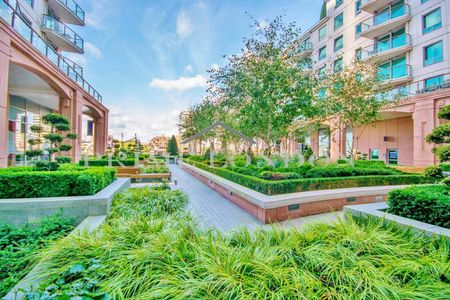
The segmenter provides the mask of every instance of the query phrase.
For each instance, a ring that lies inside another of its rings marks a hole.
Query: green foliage
[[[337,162],[337,164],[342,165],[348,164],[348,161],[344,159],[338,159]]]
[[[386,167],[384,161],[378,160],[355,160],[354,162],[354,166],[357,167],[371,167],[369,168],[378,167]]]
[[[59,163],[57,162],[42,161],[38,161],[34,163],[34,166],[36,171],[57,171],[59,168]]]
[[[450,145],[445,145],[443,146],[435,147],[432,149],[433,153],[435,153],[439,159],[440,162],[443,162],[450,161]]]
[[[439,113],[438,111],[438,116],[440,119],[449,120],[450,120],[450,105],[446,106],[440,109]]]
[[[26,151],[26,155],[30,158],[38,157],[42,155],[43,155],[43,150],[36,149],[34,150],[28,150]]]
[[[292,172],[278,173],[279,172],[265,171],[260,174],[260,178],[262,179],[269,180],[279,180],[298,179],[303,177],[300,174]]]
[[[55,126],[53,125],[60,124],[70,124],[67,118],[59,114],[54,113],[50,113],[43,116],[42,115],[42,120],[44,124],[49,124]]]
[[[450,124],[446,123],[434,128],[431,133],[427,136],[425,140],[429,143],[442,144],[446,144],[450,143]],[[441,162],[444,162],[450,160],[450,145],[444,145],[442,146],[438,146],[433,148],[433,152],[435,153]],[[450,120],[450,105],[445,107],[440,110],[438,114],[439,118],[446,120]]]
[[[72,140],[73,140],[77,139],[78,135],[75,133],[69,133],[65,136],[68,138]]]
[[[170,170],[165,166],[152,166],[150,167],[143,167],[140,172],[143,174],[155,174],[166,173],[170,173]]]
[[[393,214],[450,229],[450,203],[449,188],[444,185],[438,185],[434,186],[423,186],[411,187],[403,189],[394,190],[389,193],[388,200],[389,208],[388,212]]]
[[[273,195],[298,192],[306,191],[332,189],[359,187],[397,185],[418,184],[435,183],[436,179],[418,175],[373,175],[342,177],[320,178],[309,178],[273,181],[257,178],[253,176],[240,174],[236,172],[227,169],[212,167],[200,162],[185,160],[185,162],[207,171],[254,190],[269,195]],[[371,169],[368,173],[380,171]],[[358,172],[364,173],[363,167]]]
[[[61,123],[60,124],[56,124],[54,125],[57,130],[60,131],[67,131],[71,130],[71,128],[69,124],[65,124]]]
[[[450,163],[442,163],[438,166],[442,169],[442,171],[446,172],[450,172]]]
[[[43,127],[39,125],[31,125],[30,127],[30,131],[34,133],[39,133],[43,131]]]
[[[425,176],[437,178],[443,178],[443,172],[441,168],[440,167],[430,166],[425,169],[424,174]]]
[[[56,171],[26,171],[28,170],[15,171],[8,169],[0,173],[0,199],[7,198],[28,198],[51,197],[72,196],[91,195],[101,190],[114,181],[117,171],[113,168],[84,168],[76,169],[72,167],[66,168]]]
[[[378,299],[382,300],[401,299],[445,299],[450,292],[448,267],[449,261],[447,241],[417,236],[375,219],[361,220],[356,219],[338,220],[333,226],[326,224],[315,224],[300,231],[279,229],[249,231],[242,229],[225,234],[212,229],[202,230],[188,216],[180,213],[186,198],[178,191],[156,192],[146,189],[132,190],[114,200],[113,214],[106,224],[93,233],[80,233],[59,241],[50,249],[42,254],[42,262],[47,271],[38,276],[43,280],[38,292],[57,284],[60,293],[72,291],[78,282],[83,286],[87,279],[93,280],[98,293],[107,293],[111,299]],[[84,277],[68,283],[58,284],[72,268]],[[85,272],[93,262],[99,266],[93,272]]]
[[[120,166],[120,163],[124,165],[125,166],[135,166],[136,162],[135,163],[135,159],[130,159],[122,160],[112,159],[112,166]],[[91,166],[108,166],[109,160],[107,159],[89,159],[88,161],[88,165]],[[85,164],[85,160],[83,159],[79,161],[79,165],[82,166],[86,165]]]
[[[174,156],[178,155],[178,146],[177,141],[174,135],[172,135],[172,136],[168,143],[167,152],[169,155]]]
[[[67,164],[72,162],[72,158],[71,157],[63,156],[58,156],[57,158],[56,156],[56,161],[60,164]]]
[[[0,222],[0,297],[6,295],[31,269],[35,264],[35,260],[33,260],[33,255],[36,255],[41,251],[52,241],[57,239],[66,234],[73,229],[73,221],[69,219],[64,219],[59,216],[55,216],[44,219],[37,226],[29,227],[17,227],[5,224]]]
[[[72,146],[67,144],[61,144],[59,147],[60,151],[66,152],[64,151],[70,151],[72,148]]]
[[[49,133],[44,135],[44,138],[48,140],[52,143],[59,143],[63,141],[63,137],[61,135],[54,133]]]

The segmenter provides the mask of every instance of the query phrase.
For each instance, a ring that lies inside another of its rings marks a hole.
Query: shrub
[[[42,161],[39,161],[35,162],[35,170],[38,171],[54,171],[58,170],[59,166],[60,166],[58,162]]]
[[[109,164],[109,160],[107,159],[89,159],[88,162],[88,166],[94,166],[92,167],[99,166],[108,166]],[[121,160],[112,159],[112,166],[122,166],[119,164],[123,164],[125,166],[135,166],[136,162],[135,163],[135,159],[131,159]],[[79,165],[82,166],[86,165],[85,164],[85,160],[83,159],[79,161]]]
[[[17,227],[6,224],[0,222],[0,297],[2,297],[12,289],[31,269],[35,263],[32,258],[34,254],[41,251],[52,241],[57,239],[66,234],[73,229],[73,220],[61,218],[60,216],[54,216],[42,220],[37,226],[31,227]]]
[[[71,163],[72,159],[71,157],[63,156],[58,156],[57,158],[56,156],[56,161],[60,164],[66,164]]]
[[[347,160],[343,159],[338,159],[337,162],[337,164],[348,164]]]
[[[282,173],[275,172],[269,171],[265,171],[261,173],[259,177],[266,180],[280,180],[293,179],[297,179],[301,178],[301,175],[292,172]]]
[[[155,174],[166,173],[170,173],[170,170],[165,166],[157,166],[153,167],[147,167],[141,168],[141,173],[144,174]]]
[[[442,169],[442,171],[446,172],[450,172],[450,163],[442,163],[438,166]]]
[[[388,212],[396,215],[447,228],[450,228],[450,197],[448,193],[448,187],[444,185],[437,185],[433,186],[420,186],[394,190],[389,193],[388,200],[389,208]]]
[[[425,176],[437,178],[443,178],[443,172],[441,168],[440,167],[430,166],[425,169],[424,174]]]
[[[386,167],[385,162],[380,160],[355,160],[354,162],[354,166],[357,167],[372,167],[370,168],[377,167]]]
[[[81,169],[67,169],[49,172],[50,171],[35,171],[7,172],[9,171],[0,172],[0,199],[7,198],[28,198],[49,197],[72,196],[92,195],[101,190],[111,183],[115,179],[116,171],[114,168],[83,168]]]

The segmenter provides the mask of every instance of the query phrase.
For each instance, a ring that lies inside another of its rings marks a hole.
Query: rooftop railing
[[[36,50],[38,50],[41,54],[47,58],[65,74],[81,87],[91,96],[100,103],[102,102],[102,97],[83,77],[83,73],[82,68],[60,54],[34,30],[33,30],[29,24],[22,19],[19,12],[20,8],[18,5],[17,0],[0,0],[0,18],[13,27],[24,39],[32,44]]]
[[[53,16],[48,15],[44,15],[43,17],[43,21],[42,28],[50,30],[56,33],[60,36],[61,36],[72,44],[82,52],[84,51],[84,43],[83,39],[79,36],[71,29],[68,26],[54,18]]]

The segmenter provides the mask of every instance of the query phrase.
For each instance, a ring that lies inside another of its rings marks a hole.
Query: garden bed
[[[444,241],[418,237],[378,221],[353,219],[342,220],[331,226],[327,224],[317,224],[302,231],[274,229],[269,231],[256,231],[253,235],[244,229],[227,235],[211,230],[201,230],[192,218],[181,212],[186,199],[180,192],[140,190],[132,190],[116,198],[113,211],[106,224],[91,234],[79,233],[59,241],[50,249],[39,256],[46,271],[39,275],[44,279],[39,288],[29,292],[30,299],[37,299],[46,296],[50,299],[77,297],[88,297],[96,299],[241,299],[276,299],[287,298],[322,299],[327,298],[348,299],[359,295],[369,299],[446,299],[450,291],[448,269],[448,244]]]
[[[332,166],[316,167],[306,164],[294,167],[286,168],[273,168],[269,167],[261,168],[261,171],[254,167],[233,167],[229,168],[213,167],[202,162],[186,159],[184,162],[206,171],[227,179],[249,188],[267,195],[275,195],[309,191],[361,187],[382,186],[424,184],[435,183],[437,179],[415,174],[408,174],[400,171],[385,167],[372,167]],[[258,172],[259,177],[255,176]]]

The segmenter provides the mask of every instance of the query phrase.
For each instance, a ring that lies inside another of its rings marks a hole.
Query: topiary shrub
[[[34,164],[36,172],[37,171],[57,171],[59,168],[59,163],[57,162],[42,161],[38,161]]]
[[[63,156],[58,156],[57,158],[56,156],[56,161],[60,164],[65,164],[70,163],[72,162],[72,158],[71,157]]]
[[[433,152],[437,155],[441,163],[442,162],[450,160],[450,145],[442,145],[450,142],[450,123],[446,123],[436,127],[432,131],[426,138],[425,142],[439,144],[433,148]],[[450,105],[444,107],[439,111],[438,115],[439,119],[450,120]]]
[[[262,179],[273,181],[271,180],[279,180],[296,179],[303,178],[299,174],[291,172],[283,173],[274,172],[270,171],[265,171],[261,173],[259,177]]]
[[[347,160],[343,159],[338,159],[337,162],[337,164],[343,165],[344,164],[348,164]]]
[[[389,193],[388,200],[389,208],[387,212],[400,216],[435,225],[447,228],[450,228],[450,199],[448,187],[444,185],[435,185],[433,186],[415,186],[403,189],[394,190]]]

